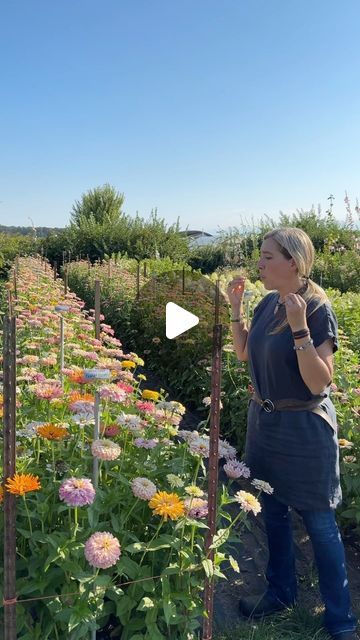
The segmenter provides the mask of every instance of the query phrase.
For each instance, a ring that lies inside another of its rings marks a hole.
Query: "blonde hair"
[[[312,315],[322,304],[330,302],[324,290],[309,277],[313,266],[315,255],[315,251],[314,246],[308,234],[301,229],[296,227],[284,227],[269,231],[264,236],[264,240],[270,238],[276,242],[281,253],[288,260],[293,259],[296,265],[299,277],[304,279],[308,285],[302,295],[303,299],[309,304],[310,301],[316,301],[314,307],[309,315]],[[285,315],[285,319],[278,324],[270,333],[278,333],[284,330],[289,324]]]

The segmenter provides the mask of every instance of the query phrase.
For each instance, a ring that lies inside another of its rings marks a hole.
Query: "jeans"
[[[334,509],[325,511],[297,510],[302,517],[313,547],[314,554],[319,576],[319,587],[325,607],[324,624],[329,633],[334,635],[341,632],[355,630],[358,621],[352,613],[346,568],[344,549],[340,533],[336,523]],[[268,594],[274,596],[286,605],[291,605],[296,602],[297,594],[297,583],[295,569],[295,560],[291,521],[291,515],[288,507],[277,500],[271,495],[263,494],[262,498],[264,518],[268,540],[269,558],[266,574],[268,585]]]

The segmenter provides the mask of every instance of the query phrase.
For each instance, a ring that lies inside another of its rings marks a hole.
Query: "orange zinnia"
[[[68,436],[68,430],[64,427],[62,427],[49,423],[37,427],[36,432],[39,435],[49,440],[61,440]]]
[[[70,404],[77,402],[89,402],[93,403],[95,399],[93,395],[88,393],[82,394],[78,392],[72,392],[69,397],[68,402]]]
[[[169,516],[173,520],[177,519],[185,513],[184,504],[175,493],[169,493],[160,491],[153,496],[149,502],[149,505],[153,512],[158,515],[163,516],[166,521]]]
[[[77,371],[73,371],[68,375],[69,379],[72,383],[76,383],[80,384],[88,382],[84,377],[84,370],[82,369]]]
[[[9,493],[19,496],[24,496],[27,492],[40,490],[41,486],[38,476],[35,476],[31,474],[16,474],[11,478],[7,478],[7,482],[5,485],[5,487]]]

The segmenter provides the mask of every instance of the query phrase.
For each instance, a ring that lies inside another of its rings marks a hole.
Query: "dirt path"
[[[252,518],[252,527],[250,531],[244,530],[242,536],[242,541],[234,555],[240,567],[240,573],[236,573],[231,569],[225,572],[229,581],[220,581],[216,587],[214,614],[215,628],[223,629],[225,618],[229,627],[235,626],[239,619],[237,609],[238,599],[244,596],[263,593],[266,585],[265,574],[267,559],[267,549],[265,529],[261,515]],[[298,579],[298,604],[314,614],[323,608],[318,588],[317,576],[313,558],[312,548],[300,516],[294,511],[292,515]],[[344,536],[349,581],[353,604],[356,609],[360,609],[360,538]]]

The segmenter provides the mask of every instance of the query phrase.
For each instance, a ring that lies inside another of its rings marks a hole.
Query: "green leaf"
[[[218,547],[225,543],[229,536],[230,530],[228,529],[219,529],[217,533],[214,536],[213,541],[209,549],[213,549]]]
[[[240,573],[240,569],[237,561],[230,555],[229,556],[229,561],[232,568],[235,572]]]
[[[169,625],[171,621],[171,620],[176,614],[176,607],[174,603],[170,600],[170,596],[167,596],[167,597],[163,599],[163,607],[164,615],[167,625]]]
[[[212,577],[214,573],[214,569],[212,561],[209,559],[205,559],[203,560],[202,561],[202,565],[204,568],[207,578],[211,578]]]
[[[105,575],[98,575],[94,580],[94,585],[103,587],[106,586],[110,585],[112,579],[110,575]]]

